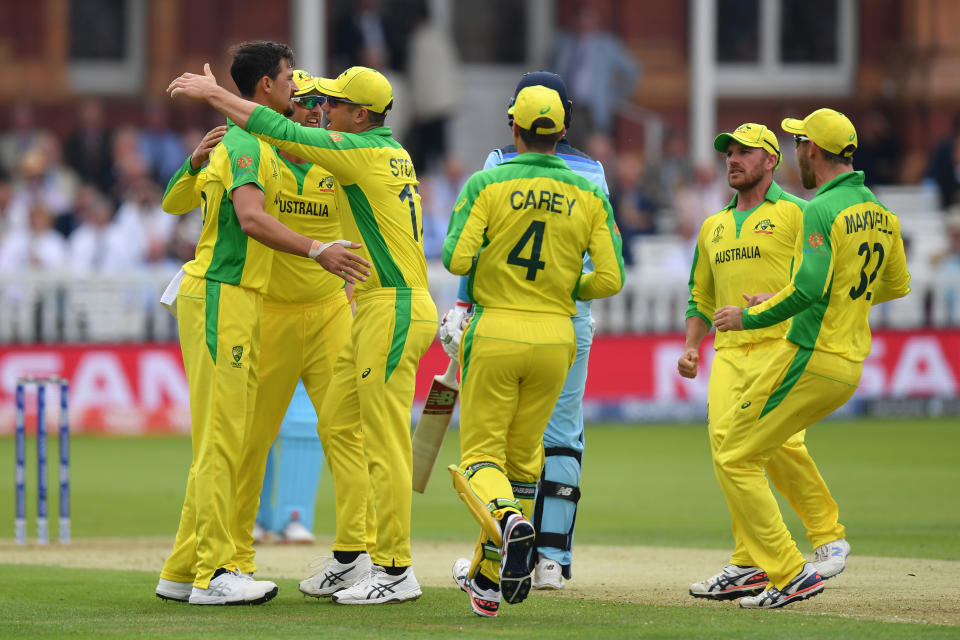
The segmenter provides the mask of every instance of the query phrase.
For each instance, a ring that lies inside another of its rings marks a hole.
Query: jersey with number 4
[[[802,347],[835,354],[855,362],[862,362],[870,352],[871,336],[869,325],[870,308],[874,304],[905,296],[911,290],[899,219],[879,202],[864,184],[863,172],[846,172],[823,185],[805,209],[797,270],[791,283],[766,302],[743,311],[743,323],[745,330],[768,326],[794,317],[786,339]]]
[[[427,288],[427,270],[423,247],[422,211],[417,178],[409,154],[392,136],[390,127],[378,127],[359,133],[351,133],[304,127],[263,106],[257,106],[246,125],[248,131],[286,151],[325,167],[340,184],[342,190],[340,200],[341,226],[345,239],[361,243],[363,247],[355,252],[372,262],[373,268],[366,282],[357,282],[356,291],[360,292],[381,287],[398,287]]]
[[[620,290],[624,279],[621,240],[608,199],[595,184],[571,171],[562,159],[548,154],[524,153],[498,166],[474,174],[463,187],[452,214],[442,253],[443,263],[453,274],[468,274],[467,292],[471,302],[487,307],[572,315],[576,313],[575,300],[609,296]],[[586,252],[593,258],[594,272],[582,274],[583,257]]]

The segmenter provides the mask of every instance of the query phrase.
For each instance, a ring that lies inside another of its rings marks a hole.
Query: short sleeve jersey
[[[737,196],[721,211],[709,217],[701,227],[695,249],[689,283],[690,295],[686,317],[698,316],[711,326],[715,309],[727,305],[743,306],[747,303],[741,295],[763,292],[777,292],[790,281],[797,239],[802,227],[802,218],[805,201],[784,191],[773,181],[760,205],[750,211],[736,211]],[[740,332],[717,332],[715,339],[715,348],[731,347],[785,337],[789,322],[766,328]]]
[[[380,287],[397,287],[428,288],[427,269],[423,249],[422,211],[417,178],[409,154],[392,136],[389,127],[379,127],[360,133],[350,133],[303,127],[266,107],[257,106],[247,123],[247,130],[264,140],[307,160],[324,166],[342,187],[341,228],[345,239],[359,242],[364,246],[355,252],[371,261],[373,268],[367,280],[356,284],[357,293]]]
[[[190,275],[265,292],[272,265],[272,250],[247,235],[242,231],[232,199],[233,190],[245,184],[254,184],[264,192],[266,213],[278,217],[281,190],[279,161],[274,148],[229,122],[227,133],[210,154],[205,180],[199,193],[203,222],[202,232],[196,248],[195,258],[184,266],[184,271]]]
[[[620,234],[614,223],[612,209],[606,197],[595,184],[571,171],[562,159],[548,154],[524,153],[496,167],[475,173],[463,187],[452,214],[442,253],[443,264],[454,274],[468,274],[467,291],[470,301],[482,306],[560,314],[571,317],[576,311],[574,300],[610,296],[622,287],[624,277]],[[582,274],[583,256],[588,250],[596,266],[592,273]]]
[[[786,338],[801,347],[835,354],[855,362],[862,362],[870,352],[871,338],[869,323],[870,308],[874,304],[906,295],[909,291],[910,275],[907,269],[900,224],[897,216],[882,205],[864,184],[863,172],[845,172],[823,185],[805,209],[796,270],[791,282],[774,297],[759,305],[743,310],[743,326],[748,329],[770,326],[792,316],[793,320]]]

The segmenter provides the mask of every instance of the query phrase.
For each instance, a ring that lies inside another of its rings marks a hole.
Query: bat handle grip
[[[451,359],[444,374],[439,379],[442,383],[448,387],[456,389],[459,388],[457,380],[457,373],[459,369],[459,363],[455,360]]]

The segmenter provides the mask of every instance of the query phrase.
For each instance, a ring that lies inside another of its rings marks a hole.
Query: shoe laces
[[[317,556],[313,558],[307,563],[307,567],[310,572],[308,578],[321,574],[335,559],[333,556],[327,556],[323,555],[321,556]]]

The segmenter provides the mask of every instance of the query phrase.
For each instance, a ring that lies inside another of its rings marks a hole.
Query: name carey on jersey
[[[758,246],[737,247],[719,251],[715,254],[715,263],[720,264],[734,261],[750,259],[758,259],[762,257]]]
[[[297,215],[307,215],[321,217],[329,217],[328,205],[324,203],[296,201],[292,200],[280,199],[279,205],[280,213],[285,213]]]

